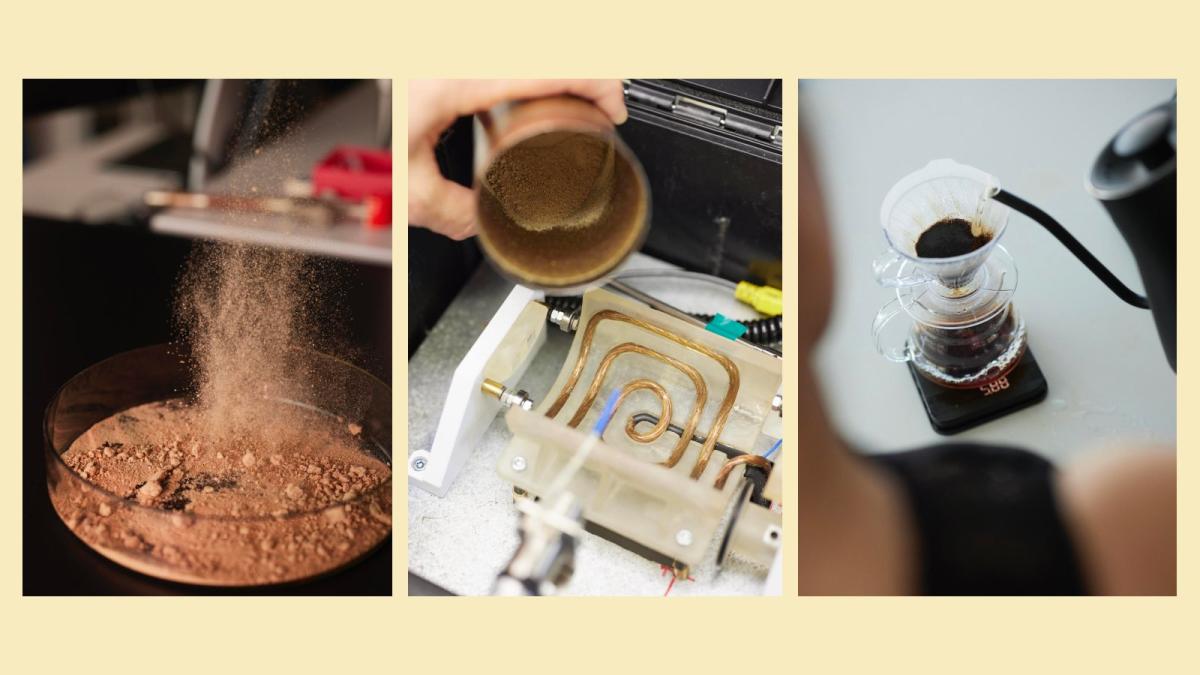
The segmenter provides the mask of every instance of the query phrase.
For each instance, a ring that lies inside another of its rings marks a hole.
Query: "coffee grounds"
[[[553,132],[526,140],[503,152],[490,164],[485,177],[485,186],[496,198],[504,212],[517,226],[527,230],[542,231],[556,228],[577,229],[593,225],[601,219],[611,198],[614,183],[615,149],[613,143],[592,135],[570,132]]]
[[[336,307],[322,262],[295,252],[229,243],[197,243],[180,280],[176,298],[176,324],[194,367],[194,386],[185,400],[162,401],[133,408],[97,423],[70,446],[61,458],[83,481],[68,473],[51,485],[52,501],[63,520],[84,542],[120,564],[151,575],[191,583],[242,586],[302,580],[337,569],[369,552],[389,535],[391,518],[390,469],[385,461],[365,453],[360,440],[364,420],[343,420],[281,401],[321,402],[326,411],[361,410],[363,393],[325,371],[318,377],[311,351],[336,342],[342,318],[323,308]]]
[[[99,422],[72,443],[61,459],[85,481],[62,479],[52,484],[51,499],[66,524],[82,539],[107,556],[140,571],[175,580],[220,585],[274,583],[307,578],[342,566],[376,547],[390,533],[390,468],[362,449],[360,424],[308,411],[287,413],[287,419],[301,428],[294,444],[215,440],[207,432],[202,409],[177,399],[137,406]],[[273,404],[281,415],[291,405]]]
[[[278,401],[321,402],[328,411],[362,410],[364,393],[349,383],[318,375],[310,354],[336,345],[346,318],[327,284],[332,272],[319,259],[291,251],[228,243],[197,243],[176,291],[176,325],[194,367],[195,388],[186,401],[158,402],[128,410],[99,423],[73,443],[61,457],[84,481],[69,475],[50,481],[53,502],[66,523],[85,541],[118,562],[150,574],[197,583],[240,585],[296,580],[334,569],[370,550],[390,533],[390,469],[386,462],[364,453],[359,440],[363,420],[341,420]],[[261,142],[294,131],[289,124],[305,112],[298,94],[303,82],[271,82],[275,109],[253,118],[258,127],[239,130],[239,138]],[[232,194],[259,194],[261,181],[279,182],[308,170],[286,151],[279,151],[268,173],[259,166],[254,182],[229,187]],[[265,227],[293,227],[256,213],[236,213],[238,220]],[[234,154],[248,155],[248,144]]]
[[[200,415],[198,420],[211,438],[276,439],[289,432],[288,414],[270,403],[270,397],[309,400],[313,397],[302,389],[320,386],[316,378],[307,376],[297,348],[310,347],[329,331],[332,322],[323,321],[316,310],[323,292],[318,283],[318,261],[295,252],[239,244],[201,243],[194,248],[179,284],[175,308],[178,328],[195,364],[195,393]]]
[[[987,244],[991,239],[990,233],[982,232],[976,235],[972,224],[965,219],[950,217],[939,221],[925,230],[917,240],[915,250],[918,257],[927,258],[945,258],[959,256],[978,249]]]

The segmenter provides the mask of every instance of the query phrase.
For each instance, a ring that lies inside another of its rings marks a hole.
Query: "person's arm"
[[[891,477],[853,456],[841,440],[826,411],[812,360],[816,343],[820,340],[832,311],[834,270],[830,236],[815,167],[804,136],[798,135],[798,250],[800,278],[795,327],[791,343],[796,351],[796,400],[788,402],[788,414],[795,419],[802,435],[790,445],[798,477],[798,591],[800,595],[909,595],[917,590],[914,529],[900,488]]]
[[[1060,479],[1060,498],[1089,587],[1095,594],[1118,595],[1172,595],[1176,593],[1176,472],[1174,451],[1170,448],[1140,449],[1136,451],[1115,452],[1065,468]]]

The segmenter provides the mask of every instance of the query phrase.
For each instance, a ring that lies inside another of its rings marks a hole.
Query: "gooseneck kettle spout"
[[[1147,296],[1141,296],[1126,286],[1059,223],[1043,210],[1003,189],[993,193],[992,198],[1033,220],[1045,228],[1122,300],[1136,307],[1150,309],[1167,359],[1172,369],[1176,368],[1177,243],[1176,234],[1176,124],[1175,103],[1173,99],[1144,113],[1123,127],[1108,144],[1094,163],[1087,185],[1089,192],[1102,203],[1134,254]]]

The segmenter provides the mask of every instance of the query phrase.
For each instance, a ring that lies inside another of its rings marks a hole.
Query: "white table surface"
[[[1131,288],[1141,292],[1142,285],[1130,250],[1100,204],[1085,191],[1084,182],[1093,161],[1112,135],[1134,115],[1171,97],[1175,81],[928,81],[804,81],[799,88],[800,125],[811,140],[832,225],[836,267],[836,307],[817,357],[828,407],[847,440],[867,452],[898,450],[944,440],[930,426],[905,366],[886,361],[875,351],[869,328],[877,310],[892,296],[874,282],[870,263],[884,248],[878,213],[883,196],[898,179],[935,158],[951,158],[997,175],[1003,187],[1050,212]],[[957,435],[953,439],[1020,445],[1061,461],[1118,441],[1174,443],[1176,432],[1176,377],[1165,360],[1150,313],[1122,303],[1040,226],[1014,212],[1003,240],[1019,267],[1019,284],[1014,302],[1026,321],[1032,349],[1049,384],[1049,395],[1042,403]]]

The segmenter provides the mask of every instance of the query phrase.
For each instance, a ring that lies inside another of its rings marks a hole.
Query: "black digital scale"
[[[935,383],[919,374],[910,362],[908,367],[932,426],[939,433],[948,435],[958,433],[1040,402],[1048,394],[1048,385],[1031,350],[1027,347],[1018,364],[1007,374],[979,387],[967,388],[950,388]]]

